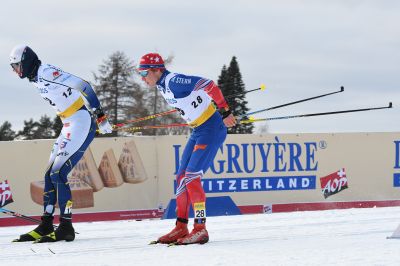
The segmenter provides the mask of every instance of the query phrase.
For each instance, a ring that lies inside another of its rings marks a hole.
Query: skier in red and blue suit
[[[210,166],[218,150],[225,140],[227,133],[227,128],[236,125],[236,119],[232,114],[226,101],[220,89],[212,80],[195,76],[189,76],[168,71],[165,67],[162,57],[156,53],[150,53],[142,56],[138,70],[142,80],[150,86],[156,86],[169,105],[177,109],[181,115],[193,129],[182,155],[179,169],[176,176],[177,186],[176,190],[177,212],[177,219],[175,228],[167,234],[159,238],[157,242],[167,244],[172,243],[183,244],[206,243],[210,239],[206,227],[206,196],[201,184],[201,179]],[[189,210],[191,203],[194,211],[194,229],[189,233],[188,226]],[[212,102],[213,100],[220,111],[219,113]]]

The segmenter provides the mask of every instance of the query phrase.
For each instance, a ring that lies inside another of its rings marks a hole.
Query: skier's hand
[[[101,107],[98,108],[93,110],[93,113],[95,116],[99,131],[100,134],[107,134],[112,132],[113,130],[113,129]]]
[[[235,126],[237,124],[236,119],[233,115],[234,114],[231,114],[223,120],[224,123],[226,127],[230,128],[231,127]]]
[[[229,108],[225,108],[221,113],[225,126],[229,128],[235,126],[237,122],[236,123],[236,119],[233,115]]]

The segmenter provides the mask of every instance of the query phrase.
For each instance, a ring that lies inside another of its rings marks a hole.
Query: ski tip
[[[266,89],[266,85],[265,84],[261,84],[260,88],[261,90],[265,90]]]
[[[168,247],[171,247],[181,245],[177,242],[172,242],[174,243],[170,243],[169,242]]]
[[[148,244],[150,245],[154,245],[159,243],[159,241],[157,240],[153,241],[152,241]]]
[[[30,241],[23,241],[19,238],[15,239],[14,239],[10,242],[15,243],[19,243],[22,242],[20,243],[25,242],[32,242]]]
[[[344,86],[341,86],[341,90],[339,91],[343,92],[344,90]]]
[[[389,102],[389,104],[388,108],[392,108],[393,107],[392,102]]]

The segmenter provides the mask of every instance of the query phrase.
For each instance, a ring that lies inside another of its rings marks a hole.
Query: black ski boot
[[[64,215],[60,217],[60,223],[59,225],[54,232],[51,233],[43,236],[39,239],[38,239],[34,242],[36,243],[55,242],[64,240],[68,242],[73,241],[75,238],[75,231],[72,225],[71,219],[71,215]]]
[[[42,222],[33,230],[25,234],[21,235],[20,235],[19,239],[14,239],[13,242],[22,242],[35,241],[41,238],[41,237],[51,233],[54,232],[53,221],[54,217],[51,215],[46,215],[46,214],[41,217]]]

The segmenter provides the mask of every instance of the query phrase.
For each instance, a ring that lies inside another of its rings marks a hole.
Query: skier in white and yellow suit
[[[80,78],[49,64],[43,64],[33,50],[25,45],[17,45],[10,54],[10,63],[13,69],[21,79],[27,78],[36,88],[45,101],[53,107],[63,122],[63,128],[53,147],[45,175],[44,200],[44,212],[41,218],[42,222],[39,226],[30,232],[22,235],[14,241],[19,242],[29,241],[42,242],[53,242],[62,240],[73,241],[75,237],[75,233],[72,223],[72,205],[71,190],[66,177],[80,159],[94,138],[96,130],[96,121],[101,134],[112,133],[112,128],[106,116],[102,110],[100,103],[91,85]],[[53,216],[57,202],[60,209],[60,223],[56,230],[53,229]]]

